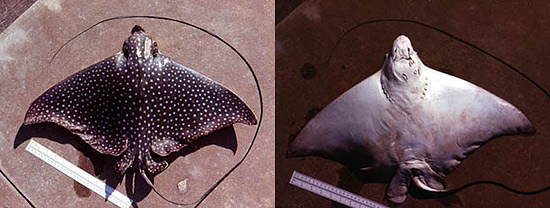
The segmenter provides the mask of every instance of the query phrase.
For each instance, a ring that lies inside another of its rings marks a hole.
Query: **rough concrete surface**
[[[2,207],[13,207],[22,206],[26,204],[27,204],[24,199],[17,191],[9,182],[5,177],[1,176],[0,183],[0,193],[2,193],[2,202],[1,200]]]
[[[7,27],[14,21],[35,2],[37,1],[34,0],[5,0],[0,2],[0,31],[2,31]]]
[[[548,70],[550,25],[548,15],[549,3],[536,4],[523,2],[477,1],[456,3],[432,1],[321,1],[310,0],[303,3],[276,26],[276,109],[276,205],[282,207],[321,207],[340,206],[329,200],[288,184],[292,171],[296,170],[378,202],[389,204],[385,197],[387,183],[365,183],[356,178],[349,170],[337,163],[317,157],[285,159],[288,143],[313,116],[338,96],[381,68],[385,56],[397,35],[406,34],[412,41],[413,46],[426,65],[473,83],[510,102],[527,115],[537,129],[537,134],[530,136],[511,136],[499,138],[489,142],[473,153],[445,179],[448,190],[478,181],[487,180],[503,184],[519,191],[530,191],[539,190],[549,186],[550,160],[548,156],[550,137],[550,100],[534,86],[502,64],[482,53],[439,32],[409,23],[377,23],[360,27],[343,37],[342,41],[336,46],[338,40],[346,31],[362,21],[391,18],[416,20],[439,28],[470,42],[509,63],[530,77],[544,88],[550,89],[550,70]],[[529,195],[518,194],[494,185],[473,185],[448,197],[422,199],[422,195],[410,196],[400,207],[543,207],[550,205],[550,191]]]
[[[50,64],[50,58],[60,46],[72,37],[97,22],[110,17],[125,15],[157,15],[186,21],[204,28],[220,36],[242,53],[256,72],[262,89],[264,101],[264,119],[256,142],[248,157],[201,205],[205,207],[274,207],[274,62],[274,1],[133,1],[129,2],[93,1],[82,3],[75,1],[43,0],[35,3],[0,35],[0,132],[0,167],[32,203],[39,207],[110,207],[115,206],[76,183],[71,179],[28,153],[24,150],[29,140],[33,139],[80,167],[106,181],[118,190],[134,199],[139,207],[172,207],[152,191],[138,175],[134,184],[133,170],[129,170],[123,178],[118,178],[111,167],[116,158],[100,155],[64,129],[51,125],[21,126],[27,109],[33,100],[46,90],[70,75],[120,51],[133,26],[139,23],[159,44],[159,50],[166,55],[220,83],[240,96],[258,117],[260,112],[257,91],[252,76],[243,62],[230,48],[206,34],[181,24],[166,21],[146,19],[129,19],[106,22],[90,30],[67,45]],[[197,199],[242,157],[257,127],[237,124],[233,128],[227,128],[200,139],[198,147],[185,148],[169,157],[170,165],[165,171],[153,177],[157,189],[169,199],[180,202],[191,202]],[[13,201],[14,206],[25,206],[19,198],[1,192],[0,201]],[[187,191],[178,190],[178,183],[187,179]],[[1,190],[8,189],[3,181]]]

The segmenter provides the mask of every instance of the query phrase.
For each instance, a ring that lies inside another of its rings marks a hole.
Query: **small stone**
[[[186,193],[188,188],[187,187],[187,183],[188,179],[185,179],[183,180],[179,182],[178,181],[177,187],[181,194],[182,193]]]

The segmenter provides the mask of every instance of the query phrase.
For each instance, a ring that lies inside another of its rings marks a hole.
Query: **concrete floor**
[[[495,139],[472,154],[445,179],[448,189],[482,180],[491,180],[521,191],[538,190],[549,186],[550,162],[548,151],[550,144],[550,101],[541,91],[497,61],[439,32],[408,23],[378,23],[358,28],[344,37],[335,48],[336,43],[346,30],[363,21],[390,18],[415,20],[440,28],[474,44],[511,64],[533,79],[546,89],[550,89],[550,71],[547,66],[550,31],[548,13],[550,3],[537,4],[487,1],[456,4],[433,1],[395,1],[343,2],[310,0],[303,3],[276,26],[276,93],[277,97],[276,132],[276,205],[282,207],[338,207],[338,204],[288,184],[292,171],[296,170],[381,203],[389,204],[385,197],[387,183],[364,183],[354,177],[350,171],[338,163],[315,157],[291,159],[285,158],[288,143],[315,114],[338,96],[379,69],[395,38],[401,34],[407,35],[424,63],[428,66],[471,82],[510,102],[527,115],[537,129],[537,134],[530,136],[512,136]],[[409,196],[401,207],[544,207],[550,205],[550,191],[532,195],[516,194],[493,185],[476,185],[445,198],[427,199]]]
[[[0,32],[4,30],[33,4],[34,4],[35,0],[5,0],[0,2]]]
[[[238,56],[222,43],[203,33],[180,24],[157,20],[140,19],[118,20],[102,24],[69,43],[50,64],[49,59],[59,47],[73,36],[97,22],[109,17],[125,15],[156,15],[187,21],[200,26],[220,36],[240,51],[257,73],[264,97],[264,119],[256,142],[250,154],[241,166],[220,185],[201,205],[205,207],[274,207],[274,75],[274,3],[270,1],[226,1],[213,3],[200,1],[171,1],[165,4],[158,1],[136,1],[129,3],[106,1],[97,1],[81,3],[71,1],[39,0],[0,34],[0,126],[0,168],[31,202],[38,207],[110,207],[114,206],[97,195],[77,184],[69,178],[23,150],[31,138],[87,171],[104,179],[118,190],[134,199],[138,207],[171,206],[152,191],[139,179],[134,182],[130,173],[119,179],[110,167],[115,158],[102,156],[63,129],[45,125],[29,127],[21,126],[25,113],[31,102],[43,92],[63,79],[80,70],[120,51],[124,40],[128,37],[133,26],[139,23],[159,44],[159,50],[167,56],[210,77],[238,94],[251,108],[259,117],[258,95],[251,74]],[[198,148],[186,148],[170,157],[171,164],[169,168],[154,178],[154,183],[161,193],[173,200],[184,202],[194,201],[237,162],[242,157],[257,127],[238,124],[232,129],[225,129],[203,138]],[[4,177],[0,181],[0,201],[7,202],[7,207],[20,207],[26,204]],[[188,191],[184,193],[178,191],[175,184],[188,178]]]

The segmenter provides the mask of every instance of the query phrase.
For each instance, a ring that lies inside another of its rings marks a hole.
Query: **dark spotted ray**
[[[401,203],[406,199],[409,184],[413,183],[422,189],[433,192],[446,192],[443,178],[458,166],[468,155],[491,139],[505,135],[532,133],[536,131],[527,117],[511,104],[496,96],[468,82],[432,69],[424,65],[406,36],[399,36],[394,42],[392,50],[386,57],[385,63],[380,70],[344,93],[318,113],[302,130],[289,146],[289,156],[320,156],[340,162],[352,168],[370,173],[378,173],[390,170],[394,173],[387,189],[387,195],[392,202]]]
[[[184,147],[200,137],[222,128],[238,123],[253,125],[257,123],[255,116],[246,104],[232,92],[216,82],[160,53],[156,42],[137,24],[131,31],[131,35],[123,44],[122,51],[67,78],[45,92],[32,103],[25,117],[25,125],[44,122],[51,122],[61,125],[80,137],[100,153],[121,156],[114,168],[119,174],[123,174],[131,165],[136,164],[138,170],[149,184],[152,185],[145,175],[143,169],[156,175],[166,169],[169,164],[165,161],[153,161],[150,150],[161,156],[165,156]]]

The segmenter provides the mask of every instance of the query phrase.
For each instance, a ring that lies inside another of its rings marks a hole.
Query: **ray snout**
[[[394,57],[394,60],[405,59],[411,59],[411,56],[414,52],[410,39],[406,36],[404,35],[400,35],[400,36],[396,38],[393,44],[392,57]]]
[[[140,25],[136,25],[132,28],[131,33],[132,34],[133,34],[137,32],[145,32],[145,31]]]

